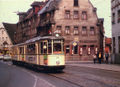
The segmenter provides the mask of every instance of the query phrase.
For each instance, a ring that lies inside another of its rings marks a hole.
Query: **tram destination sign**
[[[98,41],[96,40],[81,40],[78,42],[83,43],[96,43]]]

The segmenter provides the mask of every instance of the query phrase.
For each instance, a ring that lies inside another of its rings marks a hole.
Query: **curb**
[[[98,65],[102,67],[93,67],[99,64],[95,64],[94,66],[90,66],[90,64],[87,65],[89,66],[82,64],[65,64],[68,65],[72,66],[85,67],[97,69],[105,70],[109,71],[120,72],[120,67],[116,65],[116,66],[114,64],[112,69],[111,66],[113,65],[109,66],[105,65],[101,64]],[[104,65],[105,66],[107,67],[105,69]],[[114,68],[116,67],[116,69]],[[92,65],[93,65],[93,64],[92,63]],[[109,67],[110,67],[110,68],[109,69]]]

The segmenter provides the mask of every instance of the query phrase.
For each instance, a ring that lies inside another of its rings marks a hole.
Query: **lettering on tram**
[[[17,55],[15,56],[13,56],[12,60],[13,62],[13,64],[25,66],[31,66],[31,67],[39,69],[42,68],[46,70],[51,70],[49,69],[56,70],[63,70],[65,67],[65,62],[64,47],[63,49],[64,43],[64,39],[61,37],[49,36],[39,37],[41,36],[34,38],[26,41],[26,42],[18,44],[14,46],[13,45],[13,49],[17,52],[13,54]],[[16,60],[14,57],[17,57]]]

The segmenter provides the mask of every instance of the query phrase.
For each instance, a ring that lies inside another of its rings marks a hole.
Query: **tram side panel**
[[[32,64],[36,64],[37,66],[37,55],[26,55],[26,62]]]
[[[63,55],[48,55],[48,65],[51,66],[60,66],[65,65],[65,56]]]
[[[11,49],[13,49],[13,53],[12,58],[13,64],[17,64],[17,63],[19,60],[19,50],[18,46],[15,46]]]
[[[26,48],[26,60],[25,58],[26,63],[37,65],[38,59],[37,61],[38,56],[37,52],[35,51],[37,51],[37,47],[36,47],[35,43],[31,43],[27,45]]]
[[[39,65],[45,65],[44,62],[44,55],[39,55]]]

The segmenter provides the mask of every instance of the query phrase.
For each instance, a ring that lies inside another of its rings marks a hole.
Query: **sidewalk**
[[[66,61],[66,65],[77,66],[83,67],[87,67],[94,68],[107,70],[120,72],[120,65],[110,64],[97,64],[99,63],[94,64],[93,61]]]

